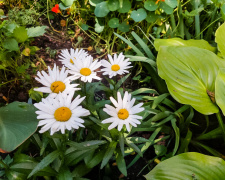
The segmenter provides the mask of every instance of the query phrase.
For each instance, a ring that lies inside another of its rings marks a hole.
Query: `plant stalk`
[[[200,23],[199,12],[196,16],[195,14],[195,35],[196,37],[194,38],[199,39],[200,39]],[[194,3],[194,9],[197,10],[199,5],[199,0],[195,0]]]
[[[216,116],[218,120],[219,125],[222,131],[223,135],[224,143],[225,141],[225,130],[223,125],[223,121],[220,113],[219,111],[217,114],[216,112]]]

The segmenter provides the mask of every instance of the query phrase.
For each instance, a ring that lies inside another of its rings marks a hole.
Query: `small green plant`
[[[29,26],[33,25],[31,26],[37,25],[38,21],[37,21],[40,14],[34,9],[21,9],[17,7],[13,8],[15,9],[9,10],[8,15],[9,20],[12,22],[14,22],[19,25],[24,26]]]

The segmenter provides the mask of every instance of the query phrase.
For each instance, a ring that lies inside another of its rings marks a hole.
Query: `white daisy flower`
[[[79,117],[82,116],[87,116],[91,113],[89,111],[85,109],[78,105],[86,98],[84,97],[80,98],[79,94],[72,102],[72,100],[74,93],[75,92],[70,92],[69,94],[63,93],[59,93],[55,98],[51,97],[48,97],[44,99],[40,102],[39,103],[35,103],[34,106],[39,110],[35,112],[38,116],[37,115],[37,119],[40,119],[38,126],[43,126],[39,132],[41,133],[45,132],[50,129],[50,134],[52,135],[56,132],[60,130],[63,135],[65,133],[65,129],[69,130],[73,129],[77,129],[80,127],[84,127],[83,122],[84,124],[84,120]]]
[[[101,78],[97,76],[97,73],[95,72],[93,72],[101,66],[101,62],[97,61],[98,60],[93,61],[93,57],[91,56],[87,56],[87,57],[81,60],[74,61],[74,64],[68,64],[69,72],[71,75],[72,73],[72,79],[76,79],[81,78],[81,81],[88,82],[92,82],[92,78],[93,79],[101,80]]]
[[[106,104],[104,109],[103,110],[112,117],[106,119],[101,122],[104,123],[113,123],[107,128],[110,130],[115,127],[118,126],[118,131],[122,131],[121,130],[124,124],[125,125],[128,132],[129,131],[130,133],[130,124],[135,127],[137,127],[137,124],[141,124],[142,123],[138,120],[142,119],[142,117],[134,114],[141,112],[145,109],[142,107],[143,103],[140,103],[134,106],[133,106],[135,102],[136,99],[135,98],[131,99],[131,94],[130,94],[126,91],[124,95],[123,100],[120,93],[121,92],[117,92],[117,101],[112,97],[110,97],[111,102],[113,103],[115,107],[111,106]]]
[[[104,75],[109,75],[109,78],[113,78],[112,77],[117,75],[117,74],[121,75],[125,73],[128,73],[127,69],[131,68],[133,66],[128,66],[132,63],[130,61],[129,63],[129,58],[125,59],[125,55],[124,57],[123,53],[120,53],[118,57],[117,58],[117,54],[114,54],[114,58],[113,59],[111,55],[108,55],[109,61],[103,60],[101,61],[102,65],[102,66],[106,67],[100,70],[105,73],[102,74]]]
[[[88,54],[85,50],[81,49],[80,50],[78,49],[74,50],[76,49],[71,48],[70,51],[70,53],[68,49],[65,49],[61,51],[61,55],[59,55],[59,59],[60,57],[59,61],[63,62],[61,63],[63,64],[67,67],[68,64],[74,64],[74,61],[78,59],[82,59],[88,56]]]
[[[65,69],[64,65],[61,70],[60,72],[59,69],[54,63],[54,67],[52,71],[48,65],[48,70],[49,74],[48,75],[45,71],[41,71],[41,74],[38,70],[37,77],[35,79],[45,86],[45,87],[36,88],[33,90],[38,91],[45,93],[50,93],[52,97],[53,96],[56,96],[59,92],[63,92],[68,93],[72,91],[80,90],[80,88],[75,88],[80,84],[70,84],[71,79],[70,78],[72,77],[67,77],[68,75],[68,70],[65,70]]]

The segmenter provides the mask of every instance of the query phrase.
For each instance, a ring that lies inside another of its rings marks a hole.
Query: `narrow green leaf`
[[[54,151],[49,154],[44,158],[43,158],[39,164],[34,168],[28,176],[28,178],[29,178],[36,173],[46,167],[51,163],[57,158],[58,158],[58,157],[61,153],[61,152],[57,150],[55,151]]]
[[[102,169],[108,162],[112,156],[117,144],[117,142],[114,142],[114,141],[110,143],[105,153],[102,161],[100,169],[101,168]]]
[[[121,86],[127,79],[130,75],[131,74],[127,74],[127,75],[121,78],[115,86],[115,90],[118,90]]]
[[[136,52],[138,56],[144,56],[144,55],[131,41],[126,39],[118,34],[114,32],[114,34],[124,41],[126,43]]]
[[[179,129],[176,125],[176,119],[172,119],[171,122],[173,128],[175,132],[175,144],[173,152],[173,157],[175,155],[177,151],[179,146],[180,134]]]
[[[126,163],[124,159],[123,155],[119,149],[118,150],[116,156],[116,161],[118,168],[123,175],[127,176],[127,172]]]
[[[68,167],[62,167],[59,172],[58,175],[58,180],[73,180],[72,175],[72,174],[69,169]]]
[[[125,141],[125,143],[135,151],[137,152],[139,156],[143,157],[142,151],[131,141],[127,138]]]
[[[106,151],[102,149],[102,150],[99,151],[88,164],[86,164],[88,168],[92,168],[97,165],[102,161],[103,161],[103,158]]]
[[[135,38],[138,43],[143,49],[149,58],[154,60],[155,58],[153,54],[150,49],[142,39],[133,31],[131,32],[133,33],[131,33],[134,38]]]

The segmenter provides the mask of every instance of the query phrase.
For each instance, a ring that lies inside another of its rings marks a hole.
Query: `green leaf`
[[[155,150],[155,154],[158,156],[162,156],[166,154],[167,150],[166,146],[162,145],[157,145],[159,144],[155,145],[154,146]]]
[[[105,153],[105,150],[100,150],[90,161],[87,165],[88,168],[92,168],[98,164],[102,161]]]
[[[135,39],[145,52],[150,59],[155,59],[155,58],[149,47],[147,45],[133,30],[131,34],[132,34],[132,35]]]
[[[138,8],[140,9],[134,10],[131,12],[131,17],[135,22],[139,22],[143,20],[147,17],[147,13],[146,12],[143,8]]]
[[[104,0],[89,0],[89,2],[92,6],[96,6],[97,4],[102,2]]]
[[[19,51],[19,48],[17,40],[13,38],[9,38],[5,39],[5,41],[3,42],[3,46],[4,48],[9,50],[12,51]]]
[[[215,180],[219,180],[224,179],[225,175],[225,161],[220,158],[209,156],[194,152],[188,152],[190,153],[185,153],[175,156],[164,161],[160,163],[144,177],[148,180],[175,180],[182,179],[191,180],[195,179],[200,180],[204,180],[208,179]]]
[[[41,36],[46,32],[45,28],[46,30],[47,26],[39,26],[35,27],[27,28],[27,31],[28,37],[36,37]]]
[[[68,167],[64,167],[60,168],[60,170],[58,176],[58,180],[73,180],[72,175],[72,174],[69,169]]]
[[[130,11],[131,7],[131,2],[128,0],[123,0],[121,4],[120,3],[120,8],[118,10],[119,13],[126,13]]]
[[[164,10],[165,13],[168,14],[172,14],[173,12],[173,8],[172,8],[165,3],[163,2],[159,4],[161,5],[159,7]]]
[[[115,35],[117,36],[126,43],[135,51],[138,56],[143,56],[144,58],[145,55],[131,42],[128,38],[128,40],[123,37],[120,35],[114,32]]]
[[[28,33],[26,29],[24,28],[26,27],[16,27],[13,32],[13,37],[20,43],[25,42],[28,38]]]
[[[81,177],[88,173],[88,172],[92,170],[92,169],[87,167],[84,163],[79,164],[77,167],[76,165],[76,169],[75,167],[72,173],[72,177]]]
[[[118,29],[123,32],[128,32],[129,31],[129,27],[131,27],[125,22],[121,22],[123,23],[119,24]]]
[[[148,10],[149,11],[154,11],[158,8],[158,4],[154,3],[156,2],[152,0],[147,0],[146,2],[145,0],[144,7],[144,8]]]
[[[120,150],[119,148],[116,155],[116,161],[118,168],[123,175],[127,176],[127,172],[126,163],[124,159],[123,155]]]
[[[223,68],[221,68],[218,73],[217,78],[216,76],[215,89],[215,97],[217,105],[219,106],[225,116],[225,91],[224,92],[225,84],[225,69]]]
[[[85,31],[88,30],[89,26],[86,24],[81,24],[81,28]]]
[[[97,17],[105,17],[110,11],[108,8],[107,4],[109,4],[105,1],[102,2],[97,4],[95,8],[94,13]]]
[[[108,9],[111,11],[117,11],[115,10],[119,9],[119,1],[117,0],[108,0]]]
[[[113,18],[111,19],[110,19],[108,23],[109,27],[113,28],[117,28],[119,25],[119,19],[117,18]]]
[[[178,4],[177,0],[165,0],[165,3],[172,8],[175,8]]]
[[[223,23],[217,30],[215,34],[216,37],[215,40],[218,46],[218,48],[224,58],[225,58],[225,38],[224,34],[225,30],[225,23]]]
[[[209,50],[210,51],[215,52],[216,50],[216,48],[211,46],[208,42],[202,39],[200,40],[196,40],[192,39],[188,40],[184,40],[179,38],[172,38],[168,39],[155,39],[154,44],[156,50],[159,51],[160,46],[191,46],[200,48]]]
[[[65,10],[69,8],[71,7],[69,6],[65,6],[65,4],[61,3],[59,3],[59,7],[61,10]],[[54,15],[53,18],[54,20]],[[50,17],[50,19],[51,19],[51,18]]]
[[[23,102],[14,102],[4,107],[0,107],[0,148],[5,151],[9,152],[15,149],[27,139],[36,131],[38,122],[36,118],[35,110],[36,110],[34,106]]]
[[[165,46],[160,47],[157,59],[157,63],[159,74],[166,82],[170,93],[174,98],[174,99],[183,104],[188,104],[201,113],[206,115],[216,113],[218,112],[218,108],[212,101],[208,94],[215,92],[215,81],[218,71],[219,67],[218,62],[223,61],[213,53],[207,50],[194,47],[185,47]],[[220,66],[223,66],[221,62]],[[204,59],[204,61],[201,60]]]
[[[102,161],[100,169],[101,168],[102,169],[108,162],[112,156],[117,144],[118,143],[114,141],[110,143],[105,153]]]
[[[55,151],[54,151],[49,154],[41,160],[41,161],[31,172],[28,176],[28,178],[29,178],[36,173],[46,167],[51,163],[57,158],[58,158],[58,157],[61,153],[61,152],[57,150]]]
[[[160,19],[160,16],[155,14],[154,12],[149,12],[145,20],[149,23],[154,23],[159,17]]]
[[[67,6],[71,6],[75,0],[61,0],[64,5]]]
[[[96,20],[95,29],[95,30],[97,33],[101,33],[104,29],[104,25],[101,19],[99,18],[94,19]]]

